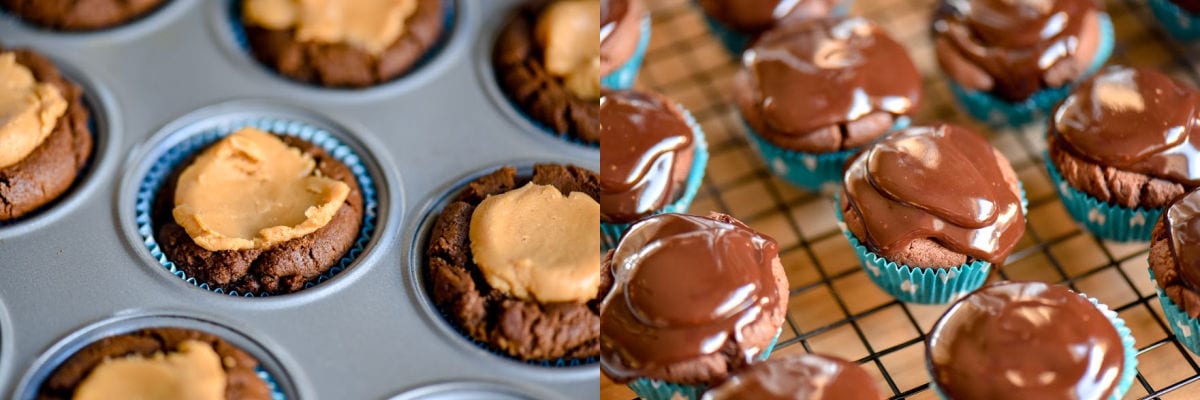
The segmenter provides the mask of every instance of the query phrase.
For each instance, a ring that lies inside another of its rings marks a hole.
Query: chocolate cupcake
[[[665,212],[686,212],[702,181],[708,157],[707,146],[702,130],[682,107],[655,93],[631,91],[607,92],[601,99],[601,161],[600,188],[601,218],[605,249],[614,247],[629,223],[651,214]]]
[[[839,219],[868,276],[887,292],[903,301],[919,303],[945,303],[983,285],[992,266],[1002,264],[1025,232],[1025,201],[1020,183],[1008,160],[979,134],[953,124],[906,128],[888,135],[867,147],[848,164],[839,201]]]
[[[580,363],[599,354],[599,300],[607,290],[601,279],[599,248],[599,187],[596,173],[577,167],[552,164],[534,165],[532,176],[521,176],[513,167],[505,167],[473,181],[437,217],[427,247],[428,290],[435,305],[447,320],[466,336],[493,351],[526,361],[548,365]]]
[[[944,398],[952,400],[981,399],[1120,400],[1136,377],[1137,353],[1130,331],[1116,313],[1094,300],[1061,286],[1038,282],[997,282],[974,292],[951,306],[934,327],[927,338],[927,364],[932,380],[931,385]]]
[[[732,377],[724,383],[705,393],[701,400],[732,400],[745,399],[768,400],[879,400],[883,398],[871,376],[857,364],[833,357],[814,354],[803,354],[773,359],[754,365]]]
[[[26,49],[6,50],[0,48],[0,80],[4,80],[4,95],[0,97],[0,108],[4,109],[5,121],[0,127],[0,197],[0,224],[26,216],[59,198],[70,188],[89,161],[93,147],[92,133],[89,127],[89,111],[83,104],[81,87],[63,77],[53,63],[42,55]]]
[[[115,27],[149,14],[164,4],[167,0],[68,0],[46,1],[8,0],[0,0],[0,5],[9,12],[14,14],[29,22],[46,28],[65,31],[89,31]]]
[[[1074,219],[1102,238],[1120,241],[1147,241],[1163,207],[1176,197],[1200,185],[1200,170],[1194,167],[1200,143],[1200,129],[1195,128],[1195,117],[1200,110],[1200,95],[1193,89],[1154,70],[1142,68],[1113,67],[1081,85],[1056,108],[1049,126],[1047,166],[1063,203]]]
[[[938,63],[948,78],[952,93],[971,116],[994,127],[1019,127],[1043,118],[1056,103],[1068,94],[1072,84],[1081,81],[1103,65],[1111,55],[1114,38],[1112,23],[1099,4],[1092,0],[1062,0],[1039,2],[996,0],[944,0],[935,13],[932,28]]]
[[[779,25],[785,25],[797,23],[812,19],[845,15],[851,0],[710,0],[696,0],[702,8],[710,29],[732,54],[740,54],[752,38]]]
[[[1152,12],[1168,32],[1177,39],[1190,41],[1200,38],[1200,1],[1194,0],[1148,0],[1147,2]]]
[[[283,294],[301,290],[327,274],[344,259],[351,248],[357,246],[364,221],[364,196],[354,173],[320,146],[295,136],[279,136],[247,126],[212,144],[177,165],[158,190],[153,202],[152,229],[163,256],[184,274],[211,289],[250,295]],[[238,195],[229,195],[234,187]]]
[[[650,400],[685,398],[695,400],[708,385],[722,381],[736,371],[767,357],[773,348],[785,318],[788,304],[788,282],[778,255],[779,249],[776,242],[727,215],[714,214],[708,218],[682,214],[659,214],[633,224],[616,249],[608,252],[603,259],[603,270],[611,272],[611,289],[601,306],[600,337],[601,366],[604,373],[618,383],[627,383],[641,397]]]
[[[596,146],[599,140],[599,108],[601,68],[601,42],[595,37],[600,28],[602,7],[597,0],[553,0],[549,1],[535,1],[519,10],[501,30],[493,51],[493,66],[501,88],[507,97],[528,118],[542,129],[575,142]]]
[[[82,348],[59,365],[41,385],[37,395],[39,400],[129,399],[216,398],[235,400],[273,399],[273,382],[269,383],[258,375],[258,360],[220,338],[203,332],[174,328],[150,328],[102,339]]]
[[[649,44],[651,23],[648,13],[642,0],[601,0],[600,28],[600,46],[599,50],[601,85],[605,88],[618,90],[631,88],[635,82]]]
[[[1200,354],[1200,279],[1200,188],[1174,199],[1155,226],[1149,256],[1150,277],[1156,282],[1158,296],[1170,326],[1178,340],[1194,353]]]
[[[859,148],[895,128],[907,125],[908,117],[918,110],[922,95],[921,77],[902,46],[893,40],[878,26],[862,18],[822,19],[780,27],[763,34],[743,56],[743,69],[737,77],[735,92],[737,103],[748,128],[748,136],[772,172],[795,185],[814,191],[838,184],[845,161]]]
[[[389,81],[409,71],[422,60],[426,53],[438,44],[447,20],[443,0],[399,0],[383,2],[355,1],[341,1],[321,2],[309,0],[241,0],[241,21],[249,49],[260,62],[294,80],[332,88],[362,88]]]

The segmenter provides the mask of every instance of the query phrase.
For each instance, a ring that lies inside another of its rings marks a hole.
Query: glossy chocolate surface
[[[1053,131],[1067,144],[1066,149],[1076,156],[1100,164],[1193,186],[1200,185],[1200,131],[1196,114],[1200,111],[1200,95],[1193,89],[1155,70],[1146,68],[1112,67],[1076,88],[1055,110],[1052,123]]]
[[[694,150],[694,134],[679,110],[660,96],[632,91],[607,92],[600,100],[601,158],[601,209],[605,222],[625,223],[650,214],[675,200],[684,184]]]
[[[743,56],[743,66],[747,74],[748,84],[755,97],[753,101],[764,124],[779,133],[794,135],[803,135],[817,129],[857,120],[876,111],[899,115],[914,113],[919,105],[922,95],[921,77],[902,46],[889,37],[876,25],[862,18],[844,19],[824,19],[783,27],[765,33]]]
[[[961,56],[990,75],[996,82],[993,92],[1006,100],[1017,101],[1025,99],[1043,87],[1046,73],[1058,63],[1071,60],[1077,52],[1084,51],[1080,43],[1090,43],[1098,33],[1095,26],[1086,23],[1091,13],[1097,11],[1096,4],[1091,0],[945,0],[935,15],[933,27],[936,34],[948,39]]]
[[[1003,170],[992,146],[979,134],[953,124],[929,127],[914,127],[890,133],[869,147],[848,165],[844,181],[848,204],[861,216],[865,225],[866,237],[860,239],[871,250],[885,257],[904,251],[914,239],[931,239],[953,251],[993,263],[1002,263],[1024,232],[1024,220],[1019,197],[1005,179]]]
[[[608,39],[616,29],[616,25],[623,19],[628,12],[631,0],[601,0],[601,22],[600,39],[602,43],[608,40]]]
[[[706,393],[702,400],[735,400],[744,399],[767,400],[878,400],[882,398],[872,377],[861,366],[848,361],[832,357],[813,354],[805,354],[774,359],[759,363],[739,373],[721,385]]]
[[[1094,400],[1107,399],[1117,385],[1122,372],[1125,354],[1121,338],[1112,324],[1090,301],[1064,287],[1038,282],[999,282],[976,291],[954,304],[935,326],[928,339],[928,360],[936,385],[951,399],[1047,399]]]
[[[1168,208],[1164,216],[1164,223],[1167,229],[1171,253],[1181,276],[1184,282],[1194,290],[1200,287],[1200,190],[1193,190],[1175,200]]]
[[[777,25],[781,25],[801,22],[813,18],[828,17],[839,0],[698,0],[706,13],[731,29],[746,34],[754,35],[767,30]]]
[[[632,226],[615,250],[612,260],[614,285],[601,307],[601,366],[610,377],[621,380],[642,376],[641,371],[655,370],[671,364],[734,349],[733,359],[747,363],[759,356],[764,348],[744,347],[741,337],[742,328],[764,318],[768,310],[788,299],[780,297],[773,270],[778,254],[778,243],[727,216],[717,215],[716,219],[680,214],[662,214],[642,220]]]

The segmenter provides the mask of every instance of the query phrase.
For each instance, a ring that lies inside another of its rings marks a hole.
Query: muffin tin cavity
[[[516,389],[499,384],[484,382],[451,382],[435,384],[410,390],[394,396],[389,400],[522,400],[547,399],[546,395],[532,395]]]
[[[0,239],[18,236],[49,225],[83,205],[84,199],[91,196],[105,176],[112,170],[115,159],[114,153],[118,151],[122,128],[118,106],[106,87],[88,75],[61,60],[53,59],[54,63],[65,79],[79,85],[83,92],[82,103],[89,113],[88,124],[93,143],[90,157],[78,173],[70,188],[55,199],[28,214],[13,220],[0,221]]]
[[[449,320],[445,313],[436,305],[431,295],[427,251],[433,228],[446,206],[454,202],[468,184],[505,166],[516,167],[518,177],[530,177],[533,173],[533,165],[539,163],[555,163],[565,165],[573,165],[566,161],[545,161],[541,162],[515,162],[496,165],[474,172],[444,187],[440,194],[428,200],[420,212],[421,219],[415,221],[411,229],[407,265],[407,279],[412,295],[425,315],[427,321],[436,327],[449,340],[459,345],[462,349],[502,368],[514,368],[533,374],[552,374],[556,376],[568,375],[581,377],[597,373],[598,357],[590,357],[585,359],[521,360],[492,347],[486,343],[475,340]]]
[[[411,67],[405,72],[387,81],[363,88],[344,88],[326,87],[316,84],[296,80],[277,72],[274,68],[259,61],[252,52],[243,22],[241,6],[244,0],[223,0],[209,2],[212,9],[212,20],[213,28],[219,42],[226,47],[227,53],[239,63],[283,83],[292,89],[298,89],[309,94],[348,100],[366,100],[376,94],[384,95],[408,90],[416,84],[425,81],[446,68],[443,61],[448,61],[446,56],[457,43],[470,39],[459,33],[466,12],[465,7],[456,0],[441,0],[443,19],[443,29],[435,44]]]
[[[261,342],[225,325],[192,316],[169,314],[138,314],[114,317],[87,326],[65,337],[53,345],[33,362],[32,366],[21,379],[13,398],[22,400],[35,399],[43,383],[63,363],[83,348],[101,339],[130,333],[144,329],[163,328],[175,328],[198,331],[216,336],[243,351],[258,361],[259,365],[256,369],[256,375],[266,383],[274,400],[298,399],[299,395],[293,376],[279,359]]]
[[[83,39],[91,39],[101,37],[112,39],[126,39],[143,35],[165,24],[192,5],[199,3],[202,0],[163,0],[163,2],[139,15],[134,16],[118,24],[106,27],[71,30],[59,29],[26,19],[14,12],[8,7],[0,4],[0,18],[12,20],[24,27],[47,35],[51,35],[70,40]],[[120,0],[114,2],[125,2]]]
[[[119,200],[119,212],[128,234],[130,224],[134,233],[130,238],[134,245],[156,269],[162,269],[199,288],[235,296],[254,297],[253,293],[240,293],[213,286],[189,276],[175,265],[163,252],[154,232],[153,209],[157,193],[171,173],[187,159],[223,137],[244,127],[252,127],[275,134],[296,137],[321,147],[335,159],[346,165],[355,177],[363,197],[363,210],[360,230],[352,246],[331,269],[306,283],[299,294],[358,266],[379,240],[390,202],[399,197],[388,192],[394,185],[386,179],[377,159],[343,127],[321,117],[300,110],[254,102],[236,101],[203,109],[166,126],[143,148],[144,152],[125,178]],[[231,189],[229,195],[236,195],[236,189]]]

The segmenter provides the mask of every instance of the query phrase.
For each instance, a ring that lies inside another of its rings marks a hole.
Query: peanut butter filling
[[[471,219],[469,235],[474,260],[491,286],[516,298],[544,303],[567,302],[585,302],[597,296],[600,278],[599,203],[585,194],[576,191],[565,197],[556,187],[529,183],[524,187],[487,198],[475,209]]]
[[[136,355],[123,358],[107,359],[99,365],[80,383],[74,394],[74,400],[127,399],[156,400],[225,400],[226,374],[222,366],[222,360],[210,345],[203,342],[189,340],[181,343],[177,352],[167,354],[159,353],[149,357]]]
[[[417,0],[246,0],[243,4],[243,13],[248,23],[273,30],[295,29],[296,40],[326,43],[345,43],[375,55],[381,54],[405,33],[405,21],[417,11]]]
[[[597,37],[600,30],[601,8],[600,0],[559,0],[548,5],[542,12],[537,22],[535,36],[543,50],[545,67],[549,73],[561,79],[569,91],[583,99],[598,99],[600,95],[600,42]]]
[[[68,104],[55,85],[37,82],[30,70],[17,62],[13,52],[0,53],[0,169],[16,164],[33,152],[53,131],[59,118],[65,114]]]
[[[198,245],[210,251],[256,249],[266,249],[278,244],[310,234],[328,224],[351,192],[346,183],[320,175],[313,158],[286,144],[277,136],[252,128],[243,128],[206,149],[178,178],[173,213],[174,219]]]

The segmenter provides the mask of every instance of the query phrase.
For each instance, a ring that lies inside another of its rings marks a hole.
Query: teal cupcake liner
[[[252,118],[210,128],[184,140],[167,151],[153,164],[139,185],[134,206],[138,232],[151,256],[167,271],[194,286],[220,294],[226,294],[231,296],[256,297],[255,293],[239,293],[200,281],[188,275],[166,256],[157,242],[152,217],[155,196],[173,170],[191,155],[244,127],[253,127],[270,133],[297,137],[320,147],[349,168],[360,188],[364,202],[361,228],[355,242],[342,258],[327,271],[304,285],[306,289],[324,282],[350,267],[358,256],[363,253],[375,231],[378,203],[376,186],[360,157],[350,148],[326,130],[301,121],[273,118]],[[258,293],[257,297],[268,297],[269,293]]]
[[[706,385],[685,385],[650,379],[641,378],[630,382],[628,385],[642,400],[699,400],[704,392],[708,389]],[[758,358],[759,362],[765,361],[770,355],[777,343],[782,330],[782,327],[764,351]]]
[[[1165,30],[1178,40],[1190,41],[1200,38],[1200,15],[1194,14],[1181,8],[1169,0],[1148,0],[1148,4],[1152,13],[1158,20]]]
[[[753,36],[730,29],[719,21],[709,16],[706,12],[702,12],[706,24],[711,32],[726,49],[737,58],[740,58],[741,53],[747,48]],[[848,15],[854,0],[842,0],[832,11],[831,16],[839,17]]]
[[[1180,307],[1172,300],[1167,295],[1162,289],[1157,286],[1153,270],[1150,270],[1150,278],[1155,284],[1157,296],[1160,302],[1168,324],[1177,340],[1193,353],[1200,355],[1200,319],[1192,318]]]
[[[709,157],[708,146],[704,132],[691,114],[681,105],[677,105],[681,111],[688,126],[692,129],[695,146],[693,154],[692,166],[687,177],[684,189],[677,200],[659,210],[654,214],[669,213],[686,213],[698,192],[702,183]],[[601,222],[602,239],[601,244],[601,250],[606,251],[615,247],[631,223],[621,224],[613,224]]]
[[[607,89],[620,90],[628,89],[633,87],[643,62],[650,41],[651,33],[651,19],[648,15],[642,19],[640,26],[640,34],[637,46],[634,52],[625,64],[601,79],[601,86]]]
[[[773,174],[795,186],[814,192],[834,192],[841,184],[845,164],[859,149],[852,149],[829,153],[809,153],[787,149],[775,145],[763,138],[743,121],[743,125],[750,139],[750,143]],[[892,128],[893,131],[905,128],[911,123],[909,117],[899,117]]]
[[[286,400],[287,396],[283,393],[274,377],[261,366],[255,367],[255,375],[266,383],[268,389],[272,400]]]
[[[835,196],[836,214],[843,235],[848,239],[866,274],[876,285],[898,300],[908,303],[927,304],[947,304],[981,287],[986,282],[993,265],[987,261],[978,260],[950,268],[934,268],[914,267],[893,262],[871,251],[855,237],[844,224],[840,195]],[[1020,194],[1023,215],[1027,215],[1027,200],[1023,187]]]
[[[1138,352],[1135,346],[1136,341],[1131,330],[1117,313],[1104,304],[1093,298],[1078,292],[1078,295],[1085,298],[1091,303],[1106,317],[1116,330],[1122,342],[1125,362],[1122,367],[1121,374],[1114,389],[1107,400],[1121,400],[1132,385],[1136,377],[1138,362],[1137,358]],[[939,398],[946,400],[955,400],[948,398],[937,385],[931,373],[930,386]]]
[[[975,119],[997,129],[1021,127],[1044,119],[1058,102],[1070,94],[1075,84],[1070,84],[1057,88],[1049,88],[1040,90],[1024,101],[1014,103],[999,98],[987,92],[965,89],[949,78],[948,85],[958,104]],[[1084,75],[1078,78],[1077,82],[1093,74],[1105,64],[1111,55],[1114,47],[1114,28],[1108,15],[1102,13],[1100,19],[1101,42],[1092,64]]]
[[[1141,208],[1131,209],[1104,202],[1071,186],[1064,179],[1050,160],[1048,154],[1044,154],[1046,167],[1062,203],[1074,220],[1085,227],[1089,232],[1103,239],[1121,242],[1145,242],[1150,240],[1154,225],[1160,217],[1163,210]]]

